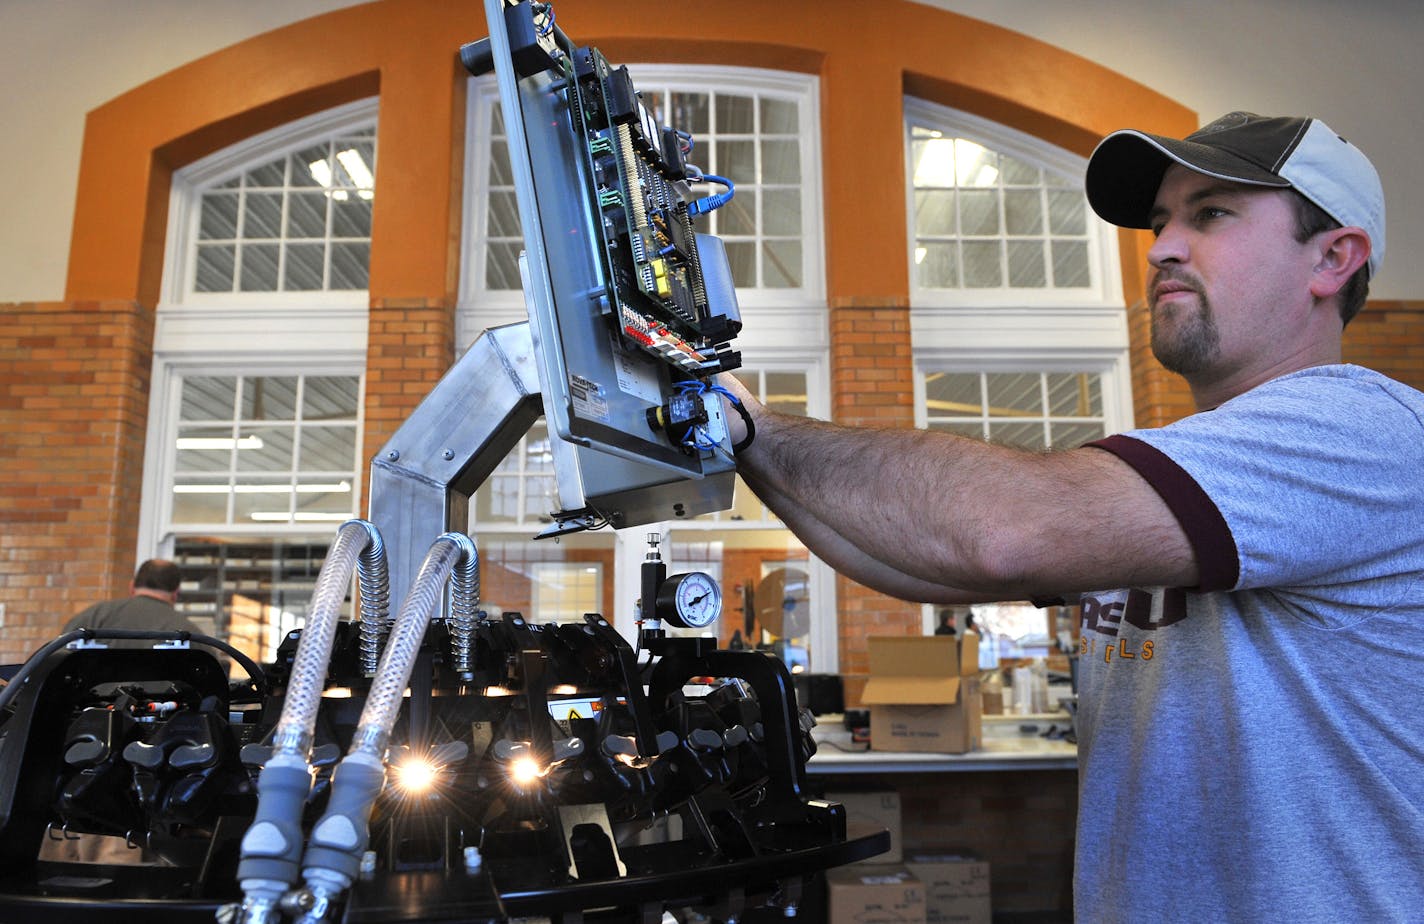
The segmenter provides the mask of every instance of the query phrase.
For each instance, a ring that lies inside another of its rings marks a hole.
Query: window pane
[[[799,189],[788,189],[784,190],[771,189],[763,191],[763,232],[770,235],[800,235],[802,231],[801,214],[801,193]]]
[[[710,128],[709,94],[699,93],[674,92],[670,94],[671,106],[670,118],[663,120],[668,123],[695,135],[706,135]]]
[[[768,140],[761,143],[762,165],[760,181],[764,183],[783,183],[788,184],[799,183],[801,178],[800,165],[800,145],[798,140]]]
[[[298,377],[248,377],[243,380],[242,400],[239,406],[241,420],[289,420],[295,418],[295,400],[298,382]]]
[[[763,134],[794,134],[799,132],[799,105],[793,101],[763,98],[759,101],[761,120],[761,130]]]
[[[1083,195],[1075,190],[1051,190],[1048,195],[1050,233],[1057,235],[1081,235],[1086,233],[1086,203]]]
[[[716,94],[716,130],[718,134],[750,134],[755,130],[753,105],[754,101],[751,97],[726,94]]]
[[[233,499],[233,523],[265,523],[278,524],[294,522],[291,515],[293,495],[290,477],[279,479],[260,479],[251,476],[237,484]]]
[[[209,193],[202,198],[199,236],[203,239],[231,239],[237,237],[238,196],[234,194],[218,193]]]
[[[1036,373],[988,373],[985,377],[989,412],[993,417],[1017,414],[1041,414],[1043,409],[1040,388],[1040,375]]]
[[[1009,268],[1009,286],[1019,288],[1039,288],[1045,286],[1046,278],[1043,241],[1008,241],[1007,252]]]
[[[348,376],[312,376],[305,379],[303,391],[303,404],[302,417],[306,422],[347,418],[355,419],[359,406],[359,396],[358,380]]]
[[[265,292],[277,290],[280,246],[276,244],[247,244],[242,249],[242,264],[240,290],[246,292]]]
[[[958,275],[959,271],[958,244],[951,242],[947,243],[921,242],[916,250],[917,270],[918,280],[921,286],[935,288],[956,288],[960,285]]]
[[[997,235],[1000,231],[999,206],[999,191],[972,189],[973,190],[961,190],[959,197],[961,233],[965,235]]]
[[[933,413],[979,415],[983,412],[980,375],[975,373],[936,372],[926,376],[925,390],[929,409]]]
[[[272,428],[268,427],[250,427],[242,429],[239,439],[248,443],[249,448],[244,448],[241,441],[236,456],[236,467],[239,472],[263,472],[267,473],[290,472],[293,464],[293,431],[291,427]]]
[[[517,196],[513,190],[495,190],[490,193],[488,217],[489,226],[488,232],[491,236],[502,237],[513,237],[521,235],[522,224],[518,210]]]
[[[371,231],[373,199],[362,197],[358,195],[344,199],[333,198],[331,205],[331,233],[333,237],[350,238],[370,238]]]
[[[749,141],[716,141],[714,158],[717,174],[725,177],[737,184],[756,184],[759,180],[756,165],[755,143]]]
[[[299,470],[311,472],[324,471],[350,471],[355,463],[356,453],[355,426],[307,426],[302,429],[299,466]]]
[[[755,246],[752,242],[724,241],[725,247],[734,285],[740,287],[755,287],[758,283],[756,269],[756,251]]]
[[[757,203],[755,190],[738,191],[731,201],[715,212],[718,222],[718,231],[721,235],[734,236],[755,236],[757,223]]]
[[[331,265],[329,290],[363,290],[369,287],[370,246],[368,242],[355,243],[343,242],[336,242],[331,245]]]
[[[1004,194],[1005,216],[1005,231],[1011,235],[1020,235],[1041,234],[1043,230],[1043,212],[1041,194],[1037,189],[1032,190],[1006,190]]]
[[[806,377],[804,373],[781,373],[769,372],[765,376],[766,388],[763,400],[767,406],[779,412],[806,417],[808,401]]]
[[[1100,377],[1085,373],[1049,373],[1046,377],[1049,399],[1049,412],[1054,416],[1101,416],[1103,412]]]
[[[229,244],[217,245],[199,244],[197,248],[197,262],[194,285],[195,290],[199,292],[230,292],[233,288],[236,246]]]
[[[326,246],[323,242],[311,244],[290,244],[287,248],[284,270],[283,289],[287,291],[313,291],[322,289]]]
[[[290,237],[325,238],[326,233],[326,212],[328,200],[327,195],[321,192],[299,193],[294,192],[289,196],[286,235]]]
[[[1002,279],[1000,261],[1000,244],[996,242],[965,241],[962,245],[964,264],[964,286],[972,288],[994,288],[1002,285]]]
[[[490,147],[490,185],[495,186],[507,186],[513,184],[512,169],[509,158],[508,147],[506,143],[493,143]]]
[[[518,255],[523,250],[522,243],[491,241],[488,245],[488,257],[486,267],[486,288],[493,290],[518,290],[523,287],[518,269]]]
[[[180,405],[180,420],[231,420],[236,392],[236,379],[232,377],[193,376],[185,378]]]
[[[1037,167],[1012,156],[1000,154],[999,159],[999,165],[1001,180],[1005,185],[1022,185],[1037,186],[1041,181],[1041,173]]]
[[[1047,449],[1043,423],[1005,423],[990,421],[990,442],[1037,451]]]
[[[247,188],[258,187],[282,188],[285,184],[285,160],[278,160],[263,165],[249,171],[245,179]]]
[[[282,206],[282,193],[258,193],[248,192],[244,198],[244,214],[243,237],[247,239],[268,239],[280,237]]]
[[[927,429],[939,431],[978,440],[985,440],[985,425],[978,422],[971,423],[959,422],[932,422]]]
[[[801,242],[797,240],[778,240],[763,242],[763,253],[765,261],[762,284],[768,288],[793,288],[801,286]]]
[[[1053,449],[1063,449],[1074,448],[1090,441],[1101,438],[1104,434],[1104,428],[1103,424],[1078,423],[1061,423],[1055,422],[1050,424],[1050,431]]]
[[[183,426],[178,429],[175,471],[183,473],[200,473],[227,472],[232,466],[236,443],[231,425],[224,425],[219,427]]]
[[[318,141],[288,156],[247,169],[241,176],[200,190],[197,240],[192,243],[195,271],[193,293],[246,292],[303,292],[367,288],[376,147],[374,125],[346,130],[332,141]],[[335,236],[345,243],[329,250],[324,242]],[[236,245],[215,243],[236,239]]]
[[[952,190],[922,189],[915,192],[915,228],[917,236],[949,236],[956,233],[955,209],[956,203],[956,193]]]
[[[1086,243],[1081,241],[1066,241],[1054,239],[1052,243],[1054,285],[1061,288],[1090,286],[1089,257]]]
[[[171,518],[174,524],[213,523],[227,523],[227,502],[231,496],[226,480],[221,481],[197,476],[179,476],[175,478]]]

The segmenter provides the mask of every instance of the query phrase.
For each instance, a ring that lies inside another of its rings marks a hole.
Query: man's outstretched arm
[[[755,424],[755,439],[737,456],[738,468],[751,487],[797,532],[819,525],[846,544],[832,554],[870,575],[874,566],[857,562],[852,550],[904,578],[978,599],[1019,599],[1046,594],[1127,586],[1194,586],[1198,575],[1194,555],[1179,523],[1161,498],[1133,469],[1110,453],[1091,448],[1038,454],[926,430],[853,428],[771,412],[729,375],[718,380],[739,397]],[[744,436],[742,421],[731,414],[734,443]],[[809,547],[830,542],[824,534],[802,537]]]

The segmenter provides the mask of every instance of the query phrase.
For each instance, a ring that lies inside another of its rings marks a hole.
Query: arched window
[[[362,397],[366,344],[372,206],[376,195],[376,100],[365,100],[321,113],[241,142],[174,173],[162,295],[156,318],[154,367],[139,544],[140,558],[157,554],[175,558],[185,575],[179,606],[200,624],[258,658],[270,658],[287,631],[300,623],[333,529],[360,510]]]

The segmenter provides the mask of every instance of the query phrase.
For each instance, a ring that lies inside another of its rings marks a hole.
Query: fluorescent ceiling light
[[[176,441],[177,448],[181,450],[230,450],[234,448],[242,450],[264,449],[264,442],[260,436],[252,435],[235,439],[231,437],[179,437]]]
[[[209,484],[182,484],[174,486],[173,491],[177,494],[225,494],[230,493],[243,494],[334,493],[351,493],[351,483],[345,480],[335,483],[298,483],[294,488],[289,484],[242,484],[230,485],[225,483]]]
[[[336,159],[344,168],[353,181],[358,190],[358,195],[364,199],[373,199],[374,176],[359,152],[354,149],[346,149],[336,153]]]

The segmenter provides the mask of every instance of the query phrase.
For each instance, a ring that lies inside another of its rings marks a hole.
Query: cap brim
[[[1115,225],[1132,228],[1150,228],[1150,216],[1161,181],[1169,165],[1175,162],[1196,172],[1228,181],[1288,189],[1290,182],[1222,149],[1190,141],[1162,137],[1132,130],[1121,130],[1104,138],[1090,157],[1085,178],[1086,193],[1091,206],[1101,218]]]

